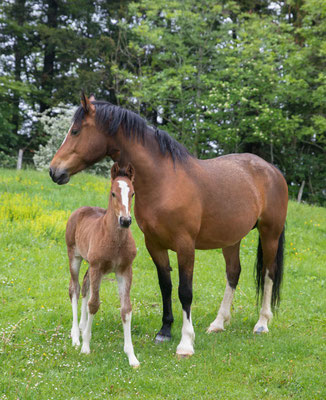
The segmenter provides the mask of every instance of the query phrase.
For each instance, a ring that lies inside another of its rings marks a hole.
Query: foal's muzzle
[[[62,169],[62,170],[50,167],[49,172],[49,174],[53,181],[58,184],[61,185],[65,184],[69,182],[70,177],[66,170]]]
[[[119,217],[119,223],[121,227],[126,228],[127,228],[131,225],[132,219],[131,217],[121,217],[123,216]]]

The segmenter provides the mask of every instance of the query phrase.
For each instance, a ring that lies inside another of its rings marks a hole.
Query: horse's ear
[[[129,163],[126,169],[126,175],[130,180],[133,184],[135,175],[135,170],[132,164],[130,163]]]
[[[96,101],[96,99],[94,95],[95,94],[91,94],[89,98],[89,101],[94,102],[92,101]]]
[[[115,162],[112,167],[111,170],[111,179],[112,181],[117,178],[117,177],[119,173],[119,166],[117,162]]]
[[[91,103],[90,99],[88,99],[84,92],[85,91],[82,91],[81,96],[81,104],[86,114],[87,113],[94,112],[95,110],[95,106]]]

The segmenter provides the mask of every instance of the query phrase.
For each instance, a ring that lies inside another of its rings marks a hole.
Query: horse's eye
[[[76,135],[79,133],[79,129],[72,129],[71,131],[71,135],[75,136]]]
[[[112,192],[112,197],[116,197],[115,193]]]

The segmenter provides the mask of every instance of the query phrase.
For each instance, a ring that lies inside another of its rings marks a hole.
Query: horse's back
[[[212,159],[200,161],[200,165],[206,172],[209,183],[205,181],[205,185],[209,184],[233,195],[237,192],[245,198],[248,196],[258,196],[259,203],[264,207],[272,196],[275,201],[278,197],[284,200],[287,196],[287,184],[281,172],[275,167],[263,159],[253,154],[247,153],[231,154]]]
[[[279,170],[261,158],[252,154],[232,154],[212,159],[198,161],[198,167],[195,171],[194,178],[197,182],[198,190],[201,194],[202,202],[202,220],[200,231],[196,240],[196,248],[203,248],[226,247],[236,243],[252,229],[260,218],[274,218],[278,212],[280,224],[284,224],[287,206],[287,186],[284,178]]]

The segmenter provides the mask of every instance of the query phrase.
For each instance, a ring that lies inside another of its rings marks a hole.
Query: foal
[[[136,255],[135,243],[129,228],[131,221],[130,213],[132,198],[134,191],[132,183],[134,179],[134,168],[130,163],[126,169],[120,169],[116,162],[111,169],[111,190],[109,200],[109,206],[107,210],[96,207],[82,207],[73,212],[68,221],[66,229],[66,241],[69,260],[71,278],[69,288],[69,293],[72,305],[73,321],[71,333],[73,345],[80,345],[79,338],[81,328],[83,341],[81,352],[86,354],[90,353],[91,328],[94,316],[100,307],[99,291],[102,277],[107,273],[114,272],[118,283],[121,306],[121,315],[124,333],[124,351],[127,355],[131,366],[138,367],[140,363],[135,356],[131,338],[131,323],[132,309],[130,299],[130,291],[132,280],[132,263]],[[77,305],[80,292],[79,277],[79,272],[82,259],[86,260],[89,264],[89,268],[84,277],[82,289],[82,308],[80,324],[78,327],[78,318]],[[88,310],[88,319],[86,316]]]

